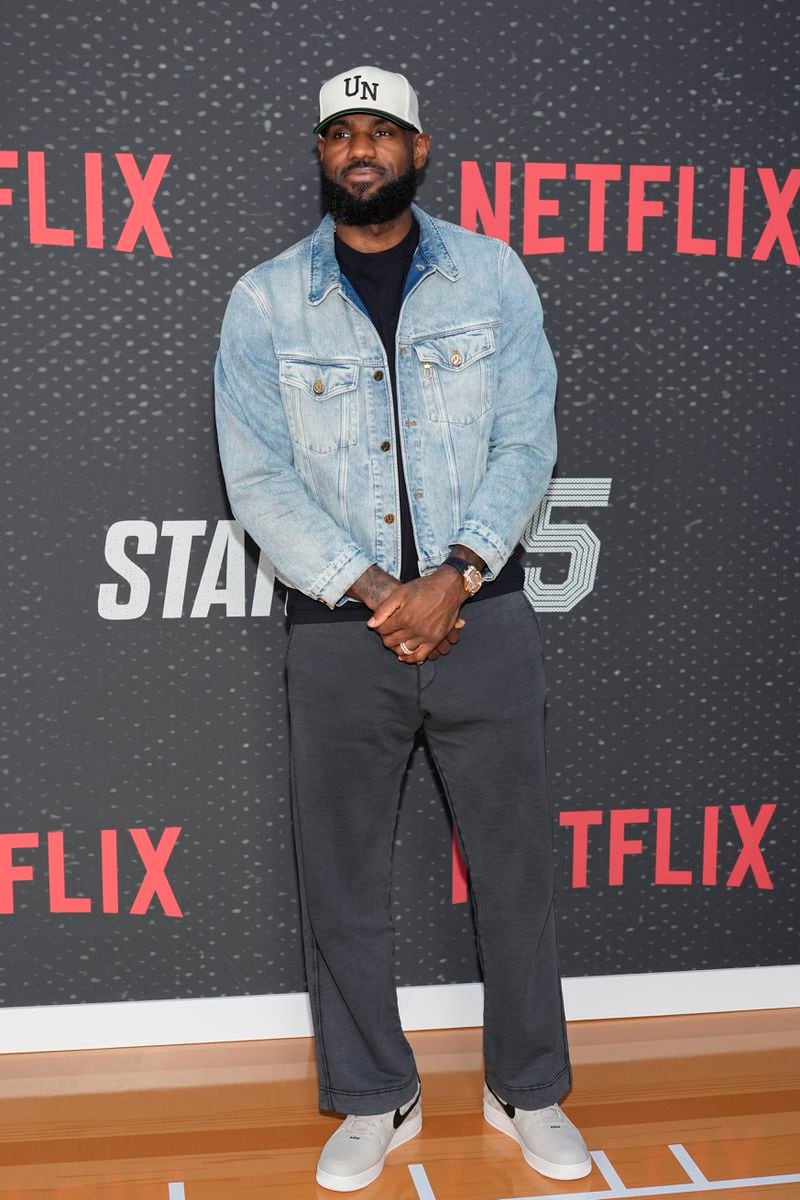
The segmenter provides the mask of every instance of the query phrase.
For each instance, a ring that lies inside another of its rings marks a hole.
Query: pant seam
[[[321,1089],[330,1096],[331,1089],[330,1074],[323,1027],[323,1010],[320,987],[318,957],[319,951],[308,907],[305,883],[305,868],[303,846],[302,821],[296,787],[292,784],[295,801],[297,854],[301,888],[303,893],[302,902],[306,910],[306,918],[311,936],[311,953],[312,977],[310,981],[314,994],[315,1005],[318,1015],[318,1027],[317,1034],[324,1077]],[[293,772],[294,759],[292,755],[290,762]]]
[[[392,893],[395,838],[399,821],[400,806],[402,793],[404,785],[405,769],[404,775],[401,779],[396,798],[395,816],[389,843],[389,859],[387,875],[388,879],[386,902],[387,910],[392,937],[392,979],[395,979],[396,951],[396,931],[392,911]],[[397,1024],[399,1028],[401,1037],[406,1041],[399,1013],[399,1007],[396,1003],[397,1011]],[[406,770],[408,765],[408,757],[406,763]],[[396,982],[394,986],[396,997]]]
[[[470,864],[466,844],[461,831],[451,793],[446,777],[432,744],[426,733],[429,750],[444,790],[453,822],[458,834],[466,865],[470,884],[469,890],[473,907],[477,950],[482,974],[485,980],[484,962],[480,929],[477,897],[474,885],[474,878]]]

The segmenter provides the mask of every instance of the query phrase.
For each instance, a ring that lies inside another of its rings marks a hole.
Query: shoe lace
[[[376,1135],[380,1127],[380,1121],[373,1115],[367,1115],[359,1116],[350,1116],[350,1121],[348,1131],[351,1135],[362,1137],[371,1137]]]
[[[566,1124],[567,1119],[565,1115],[558,1105],[552,1105],[539,1110],[535,1110],[530,1114],[537,1123],[562,1126]]]

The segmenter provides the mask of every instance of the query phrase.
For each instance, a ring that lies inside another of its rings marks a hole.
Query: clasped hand
[[[459,632],[466,622],[457,615],[465,597],[460,575],[448,568],[396,586],[375,609],[367,624],[377,631],[387,649],[391,650],[402,661],[416,664],[448,654],[459,639]],[[401,651],[401,642],[410,649],[410,654]]]

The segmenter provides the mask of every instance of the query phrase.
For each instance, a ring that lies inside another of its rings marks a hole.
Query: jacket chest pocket
[[[495,345],[492,327],[481,327],[429,338],[414,344],[428,416],[432,421],[444,421],[458,425],[472,424],[492,408],[492,368]]]
[[[317,454],[327,454],[357,443],[357,406],[358,364],[318,362],[281,358],[279,370],[280,389],[292,441],[307,451]]]

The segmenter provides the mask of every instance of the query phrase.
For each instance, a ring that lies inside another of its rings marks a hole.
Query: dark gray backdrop
[[[565,254],[528,257],[559,366],[560,478],[612,478],[609,507],[557,511],[556,520],[588,522],[602,543],[594,591],[571,611],[542,614],[550,689],[549,736],[552,791],[557,810],[671,807],[674,865],[696,869],[692,886],[653,884],[653,824],[642,828],[646,852],[628,860],[624,887],[608,885],[606,824],[592,833],[588,888],[570,888],[570,837],[555,825],[563,972],[578,975],[797,962],[793,648],[796,521],[792,506],[797,270],[776,246],[765,262],[750,257],[767,217],[755,167],[772,167],[782,185],[796,150],[798,17],[783,0],[715,6],[671,1],[585,5],[575,0],[443,6],[165,0],[109,5],[65,0],[56,5],[25,4],[6,14],[2,36],[4,148],[19,150],[19,170],[0,168],[13,203],[0,209],[3,353],[4,554],[1,832],[38,831],[42,845],[13,853],[35,876],[15,885],[15,913],[0,917],[0,998],[9,1005],[295,991],[304,988],[289,813],[282,661],[286,633],[278,596],[269,617],[161,617],[170,538],[139,560],[153,583],[148,611],[138,620],[107,621],[98,615],[98,585],[120,581],[103,556],[107,528],[120,520],[215,522],[229,516],[215,454],[210,373],[224,304],[238,275],[308,232],[320,217],[312,133],[321,79],[365,60],[410,74],[435,143],[420,202],[435,215],[459,220],[461,161],[477,159],[489,181],[497,158],[513,163],[512,244],[520,250],[524,160],[611,163],[670,163],[673,179],[648,191],[665,199],[665,218],[646,222],[644,253],[625,250],[625,186],[609,190],[606,252],[587,252],[585,183],[547,183],[542,193],[561,197],[561,214],[543,227],[567,238]],[[465,982],[479,978],[469,905],[451,903],[450,828],[423,748],[410,763],[398,832],[395,878],[398,983]],[[184,917],[128,913],[143,873],[130,835],[119,833],[120,915],[99,912],[99,829],[147,827],[155,841],[167,825],[183,829],[166,870]],[[697,233],[724,241],[729,166],[748,168],[743,258],[675,254],[675,185],[679,164],[697,166]],[[144,235],[130,254],[113,250],[129,206],[114,152],[133,152],[142,171],[156,152],[173,156],[154,203],[174,256],[155,257]],[[778,805],[761,847],[775,888],[724,886],[740,845],[728,807]],[[25,153],[46,151],[49,222],[77,228],[74,247],[29,244]],[[45,835],[64,830],[69,892],[94,898],[92,913],[49,913]],[[83,224],[83,154],[104,154],[106,249],[86,248]],[[721,806],[720,884],[698,883],[703,809]],[[196,540],[188,572],[188,613],[210,538]],[[542,555],[545,581],[564,578],[566,557]]]

